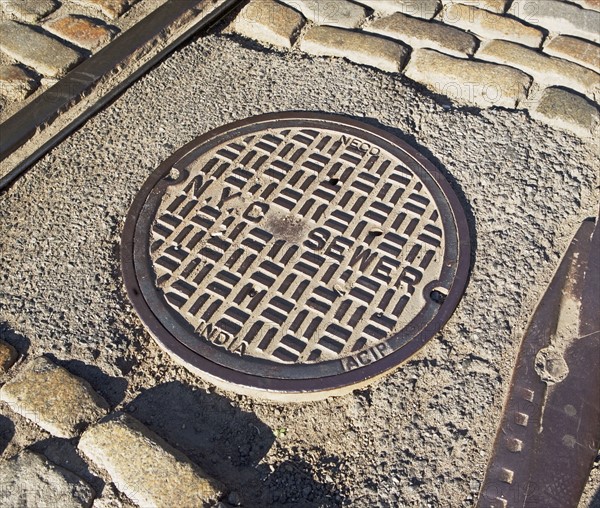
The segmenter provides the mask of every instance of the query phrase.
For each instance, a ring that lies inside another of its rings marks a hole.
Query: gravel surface
[[[86,379],[114,408],[126,410],[234,491],[227,501],[248,506],[472,506],[483,477],[515,357],[527,321],[581,220],[597,213],[598,146],[533,122],[525,113],[457,107],[402,78],[339,60],[313,59],[299,54],[270,52],[233,37],[213,35],[192,43],[164,62],[44,158],[0,198],[0,337],[31,357],[46,353],[73,373]],[[394,373],[368,389],[318,403],[278,405],[218,391],[175,364],[146,333],[125,295],[119,268],[120,235],[129,206],[147,176],[178,147],[212,128],[256,114],[283,110],[319,110],[347,115],[386,128],[423,152],[448,177],[468,211],[473,245],[473,266],[469,286],[454,316],[421,352]],[[95,506],[129,505],[103,472],[88,468],[69,442],[51,437],[4,406],[0,406],[0,450],[7,459],[28,444],[83,476],[103,497]],[[600,484],[600,467],[597,463],[581,506],[588,506]]]

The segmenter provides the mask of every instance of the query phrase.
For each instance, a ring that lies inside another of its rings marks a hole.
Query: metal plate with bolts
[[[179,150],[151,174],[132,205],[123,233],[122,260],[125,285],[134,307],[158,343],[184,365],[215,384],[237,392],[281,400],[312,400],[349,392],[392,370],[422,347],[445,323],[461,299],[468,276],[470,252],[468,229],[464,212],[449,184],[427,159],[401,140],[383,130],[343,117],[314,113],[287,113],[258,116],[211,131]]]

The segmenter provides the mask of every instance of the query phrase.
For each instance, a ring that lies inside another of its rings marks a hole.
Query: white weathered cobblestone
[[[460,4],[450,4],[445,6],[439,17],[445,24],[467,30],[487,39],[500,39],[509,40],[533,47],[539,47],[543,39],[543,34],[540,30],[525,25],[519,21],[468,5]]]
[[[264,43],[287,48],[291,48],[304,23],[304,17],[295,10],[273,0],[252,0],[238,15],[234,20],[233,29],[239,34],[259,41]]]
[[[484,9],[491,12],[501,14],[505,13],[511,0],[444,0],[444,5],[447,5],[457,3],[473,6],[480,9]]]
[[[350,28],[355,28],[361,25],[365,20],[368,14],[366,9],[355,3],[345,0],[326,1],[312,0],[279,0],[283,3],[301,12],[304,17],[318,25],[325,25]]]
[[[0,400],[6,402],[12,410],[35,423],[48,432],[58,437],[67,438],[76,437],[89,424],[107,414],[109,407],[105,400],[93,390],[89,383],[43,357],[39,357],[29,363],[0,389]]]
[[[322,31],[308,30],[305,38],[298,45],[301,50],[314,55],[344,57],[355,62],[394,72],[401,70],[408,60],[410,52],[404,45],[417,49],[431,49],[468,60],[481,45],[474,59],[515,67],[527,73],[543,86],[563,86],[586,95],[591,99],[599,101],[600,50],[596,43],[600,41],[600,0],[321,0],[252,0],[235,19],[233,27],[237,33],[264,43],[287,48],[293,47],[307,21],[322,26]],[[68,6],[77,4],[96,11],[105,18],[115,19],[128,11],[138,0],[75,0],[65,3],[54,0],[1,0],[0,8],[3,21],[0,48],[8,57],[3,63],[16,61],[32,69],[10,64],[0,67],[0,92],[4,101],[22,101],[40,86],[50,85],[89,53],[80,53],[69,44],[93,51],[106,44],[117,31],[75,12]],[[357,29],[353,31],[332,31],[331,27]],[[544,43],[542,51],[529,51],[522,45],[538,49]],[[519,45],[503,45],[498,41],[509,41]],[[546,31],[550,31],[550,37],[544,42]],[[366,56],[374,48],[373,57]],[[39,24],[33,27],[22,22]],[[55,36],[49,37],[44,30]]]
[[[600,11],[584,9],[576,5],[558,0],[514,0],[508,12],[530,24],[540,26],[552,32],[577,36],[597,42],[600,40]]]
[[[558,88],[551,87],[545,90],[542,95],[539,101],[532,105],[530,112],[531,116],[547,123],[555,127],[570,131],[582,137],[590,137],[594,135],[599,124],[600,116],[596,106],[577,94]]]
[[[1,0],[0,8],[5,15],[12,16],[27,22],[34,23],[56,10],[60,5],[54,0]]]
[[[600,72],[600,46],[582,40],[571,36],[557,36],[546,44],[544,48],[544,52],[550,55],[569,60],[586,67],[596,72]]]
[[[118,414],[105,421],[90,427],[83,435],[79,443],[79,448],[91,461],[108,472],[118,489],[127,495],[133,502],[142,507],[200,507],[218,499],[222,492],[222,486],[216,481],[210,478],[184,455],[170,446],[138,421],[128,415]]]
[[[459,102],[471,104],[484,108],[495,106],[515,108],[520,101],[524,100],[531,83],[531,78],[522,72],[505,66],[462,59],[449,56],[427,49],[421,49],[415,51],[406,69],[406,75],[410,78],[425,85],[436,93],[448,96]]]
[[[586,9],[590,9],[595,10],[600,12],[600,0],[571,0],[572,2],[577,4]]]
[[[408,56],[408,50],[399,44],[384,38],[334,27],[321,27],[317,26],[308,30],[300,43],[300,49],[310,54],[318,56],[325,56],[342,57],[360,64],[372,66],[388,72],[398,72],[403,68]]]
[[[83,480],[71,472],[51,463],[44,457],[31,451],[25,450],[12,459],[0,462],[0,493],[2,497],[1,505],[7,508],[39,507],[86,508],[91,506],[95,496],[93,489]]]
[[[385,15],[390,15],[397,12],[414,17],[426,19],[432,19],[438,13],[442,6],[440,0],[359,0],[360,3],[369,7],[378,13]]]
[[[97,9],[110,19],[115,19],[127,11],[137,0],[72,0],[73,2],[86,7],[91,7]]]
[[[435,49],[456,56],[464,57],[473,54],[477,46],[477,40],[471,35],[458,29],[433,22],[426,21],[396,13],[390,16],[376,20],[365,28],[366,31],[372,32],[396,39],[414,48],[426,48]]]
[[[544,55],[538,52],[510,42],[496,40],[488,43],[480,48],[476,55],[477,58],[514,67],[522,70],[534,78],[539,83],[550,86],[564,86],[580,92],[593,99],[600,93],[600,75],[586,68],[571,62],[561,59]]]
[[[11,21],[0,22],[0,50],[16,60],[32,68],[41,74],[52,77],[60,76],[80,61],[82,57],[78,52],[70,48],[53,38],[38,32],[27,26]]]

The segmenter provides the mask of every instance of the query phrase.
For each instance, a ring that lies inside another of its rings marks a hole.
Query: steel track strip
[[[221,19],[236,6],[241,4],[242,0],[170,0],[94,55],[70,72],[56,84],[0,125],[0,192],[4,189],[46,153],[69,135],[93,115],[190,37]]]
[[[550,508],[568,508],[577,506],[598,450],[600,435],[600,312],[598,298],[600,291],[599,273],[600,226],[590,219],[583,222],[567,251],[548,289],[540,301],[526,332],[518,356],[503,414],[477,506],[481,508],[539,507]]]

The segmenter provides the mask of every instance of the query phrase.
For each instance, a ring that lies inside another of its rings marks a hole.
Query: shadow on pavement
[[[33,451],[45,455],[51,462],[64,468],[74,473],[91,485],[95,492],[99,495],[103,490],[105,486],[105,482],[100,478],[91,472],[88,465],[77,452],[76,447],[73,443],[66,439],[56,438],[53,437],[36,442],[29,447]]]
[[[347,495],[338,489],[333,479],[340,470],[340,459],[334,456],[321,456],[318,460],[315,467],[305,461],[299,455],[295,455],[283,463],[264,480],[260,499],[256,500],[260,506],[279,507],[298,507],[317,508],[347,506],[348,502]],[[316,476],[325,474],[323,481],[319,481]]]
[[[274,436],[270,428],[251,413],[243,411],[233,406],[229,400],[224,397],[187,386],[178,381],[172,381],[144,391],[124,409],[182,452],[202,468],[221,479],[227,485],[244,480],[257,465],[270,448],[274,441]]]
[[[128,412],[173,446],[184,453],[208,474],[224,483],[230,493],[229,499],[239,500],[242,506],[337,506],[334,493],[314,477],[310,465],[299,457],[283,463],[273,470],[261,461],[275,443],[275,436],[271,429],[254,414],[237,408],[225,397],[187,386],[180,382],[169,382],[145,391],[124,408]]]
[[[600,486],[599,486],[594,495],[591,501],[590,507],[588,508],[600,508]]]
[[[15,431],[15,427],[12,421],[4,416],[0,415],[0,456],[4,451],[8,445],[11,441],[14,435]]]

